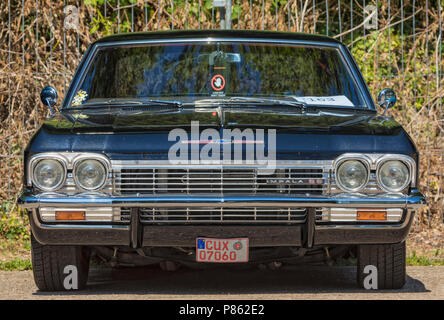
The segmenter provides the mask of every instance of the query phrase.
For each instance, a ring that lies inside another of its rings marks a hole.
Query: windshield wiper
[[[306,108],[307,104],[303,102],[295,101],[280,99],[262,98],[248,97],[229,97],[231,98],[219,99],[204,99],[195,101],[195,105],[212,105],[210,106],[219,105],[244,105],[259,104],[269,106],[285,106],[298,107],[302,109]]]
[[[307,108],[307,112],[314,113],[324,114],[329,115],[336,115],[340,114],[344,115],[355,114],[371,114],[375,113],[375,110],[362,108],[343,106],[318,105],[308,105]]]
[[[92,102],[87,103],[76,106],[69,107],[69,109],[76,109],[94,107],[120,107],[128,105],[131,105],[132,107],[137,106],[143,107],[146,106],[174,106],[178,108],[182,108],[184,104],[180,101],[174,100],[168,100],[146,99],[108,99],[108,100]]]

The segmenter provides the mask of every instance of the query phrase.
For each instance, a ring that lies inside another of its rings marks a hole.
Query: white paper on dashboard
[[[309,105],[328,105],[347,106],[354,107],[354,105],[347,97],[343,95],[338,95],[340,96],[308,96],[300,97],[292,96],[292,99],[293,98],[299,102],[303,102],[308,104]]]

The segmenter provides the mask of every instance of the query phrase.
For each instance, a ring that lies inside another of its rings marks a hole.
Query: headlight
[[[57,160],[49,159],[45,159],[39,161],[35,166],[33,172],[33,182],[39,189],[47,191],[51,191],[55,190],[61,186],[64,181],[66,176],[65,167]]]
[[[384,162],[379,168],[377,176],[380,186],[387,191],[392,192],[397,192],[401,191],[406,188],[410,180],[410,173],[408,168],[403,162],[396,160],[392,160]]]
[[[75,166],[74,172],[74,176],[75,180],[79,186],[83,189],[88,190],[96,190],[102,187],[106,180],[107,175],[107,171],[104,165],[98,160],[89,159],[82,161]]]
[[[367,184],[368,178],[368,170],[366,166],[362,162],[358,160],[346,160],[339,165],[336,171],[336,177],[338,185],[340,188],[346,191],[357,191],[363,188]]]

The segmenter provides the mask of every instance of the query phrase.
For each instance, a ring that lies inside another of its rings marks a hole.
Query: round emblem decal
[[[236,250],[240,250],[242,247],[242,243],[239,241],[238,241],[233,244],[233,248]]]
[[[221,75],[215,75],[211,80],[211,85],[214,91],[220,91],[224,89],[225,85],[225,80],[223,76]]]

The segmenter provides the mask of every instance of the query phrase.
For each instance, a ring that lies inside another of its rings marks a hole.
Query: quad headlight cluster
[[[45,154],[47,155],[40,155],[30,161],[30,171],[31,175],[30,182],[34,184],[38,189],[45,191],[55,191],[61,188],[65,183],[67,177],[72,175],[73,180],[78,188],[85,191],[92,191],[99,190],[105,186],[108,177],[109,167],[106,158],[99,156],[91,156],[85,155],[66,157],[59,155]]]
[[[369,157],[361,156],[345,156],[336,161],[335,170],[336,183],[341,190],[349,192],[358,192],[366,187],[370,179],[371,170],[376,169],[376,182],[381,189],[387,192],[395,193],[400,192],[407,188],[412,180],[414,164],[413,160],[407,157],[401,156],[398,158],[395,156],[382,156],[379,158],[373,159]]]

